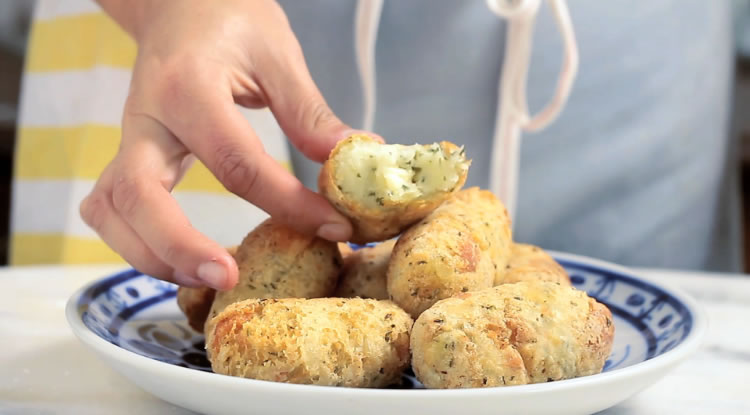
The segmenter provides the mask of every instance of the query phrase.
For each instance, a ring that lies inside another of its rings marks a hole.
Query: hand
[[[137,40],[139,51],[123,116],[121,145],[118,153],[102,174],[92,192],[81,204],[81,216],[111,247],[142,272],[186,286],[208,286],[218,289],[230,289],[237,281],[237,265],[225,249],[193,228],[170,193],[194,157],[200,159],[228,190],[263,209],[275,218],[304,233],[314,233],[329,240],[344,241],[351,235],[351,224],[321,196],[304,188],[298,180],[266,154],[258,137],[234,104],[252,108],[270,107],[283,130],[298,149],[312,160],[323,161],[337,141],[352,133],[331,111],[310,76],[300,47],[280,6],[272,0],[225,0],[214,2],[199,0],[168,1],[154,0],[100,0],[103,6]]]

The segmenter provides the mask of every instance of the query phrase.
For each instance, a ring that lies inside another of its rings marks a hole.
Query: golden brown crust
[[[386,272],[396,240],[389,240],[370,247],[361,248],[345,258],[335,296],[346,298],[356,297],[387,300],[388,296],[386,285]]]
[[[210,310],[216,291],[209,287],[205,287],[193,288],[180,286],[177,290],[177,303],[180,309],[186,317],[190,327],[199,332],[203,332],[205,322]]]
[[[343,242],[340,242],[337,244],[342,260],[345,260],[353,251],[352,247],[347,243]]]
[[[194,288],[179,286],[177,292],[177,305],[186,317],[191,328],[199,332],[203,332],[205,322],[209,313],[216,292],[213,288],[205,287]],[[238,246],[231,246],[226,248],[229,253],[234,257],[237,251]]]
[[[569,277],[566,271],[547,253],[542,249],[533,245],[514,243],[512,246],[509,260],[504,273],[497,273],[494,285],[532,280],[537,280],[554,282],[566,285],[571,285]]]
[[[337,244],[314,236],[303,235],[269,218],[247,235],[238,249],[235,257],[239,270],[238,284],[230,290],[217,293],[210,311],[210,317],[215,316],[229,304],[251,298],[309,298],[330,296],[334,292],[341,263],[341,258]],[[204,330],[209,331],[209,320]]]
[[[322,298],[318,299],[252,299],[230,305],[214,319],[215,331],[207,333],[206,343],[213,369],[217,373],[256,379],[291,383],[354,387],[384,387],[396,381],[409,363],[409,332],[413,322],[407,314],[391,302],[355,298],[351,299]]]
[[[356,139],[377,142],[369,136],[358,134],[341,141],[337,145],[332,151],[328,159],[323,165],[318,180],[319,192],[331,202],[341,213],[349,218],[353,226],[353,231],[350,241],[359,244],[382,241],[389,239],[399,234],[410,225],[425,217],[464,185],[467,175],[467,170],[459,177],[459,181],[451,192],[438,192],[426,199],[419,199],[409,202],[396,203],[392,201],[384,200],[382,206],[374,207],[365,206],[361,201],[346,196],[337,186],[335,180],[335,164],[333,160],[343,146]],[[460,149],[454,144],[443,140],[440,145],[447,154]]]
[[[402,234],[395,246],[387,272],[387,289],[391,299],[415,317],[439,300],[463,292],[488,288],[493,285],[496,273],[504,271],[510,250],[511,240],[510,219],[502,203],[491,193],[474,187],[460,191],[419,223],[414,225]]]
[[[417,377],[429,388],[453,388],[486,387],[546,382],[600,373],[611,350],[614,337],[614,327],[610,311],[603,305],[574,288],[545,281],[529,281],[502,285],[440,301],[418,318],[412,331],[411,348],[413,357],[412,366]]]
[[[232,257],[236,257],[236,254],[239,248],[238,244],[233,246],[230,246],[225,249],[227,249],[227,253],[228,251]]]

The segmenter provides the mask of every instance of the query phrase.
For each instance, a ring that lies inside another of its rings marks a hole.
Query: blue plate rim
[[[632,281],[649,285],[668,293],[685,305],[685,309],[690,312],[693,323],[689,334],[682,342],[665,353],[652,358],[620,369],[582,377],[538,384],[521,385],[505,388],[428,389],[393,389],[344,388],[331,386],[305,385],[284,383],[234,377],[174,365],[149,358],[111,343],[90,330],[82,320],[83,307],[79,303],[85,293],[92,290],[96,286],[127,274],[141,273],[131,268],[90,282],[74,292],[67,301],[65,310],[67,321],[76,337],[99,353],[117,354],[123,360],[128,360],[134,365],[143,367],[156,365],[160,370],[171,371],[176,375],[193,377],[192,381],[199,382],[205,381],[220,382],[224,386],[231,388],[238,386],[260,388],[288,388],[290,392],[305,392],[357,394],[367,395],[374,394],[384,397],[391,395],[395,397],[407,394],[478,397],[488,394],[527,394],[548,393],[554,390],[560,392],[592,382],[603,384],[614,382],[622,378],[632,377],[644,372],[652,373],[659,368],[673,366],[697,350],[702,343],[707,329],[708,321],[704,310],[692,297],[680,289],[670,285],[640,277],[628,268],[601,260],[578,255],[551,250],[546,250],[558,261],[584,268],[588,266],[600,270],[605,270]]]

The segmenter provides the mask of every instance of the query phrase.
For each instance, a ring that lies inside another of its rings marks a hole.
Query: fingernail
[[[348,225],[337,223],[328,223],[330,224],[325,224],[319,227],[317,231],[317,236],[324,239],[331,241],[346,241],[350,235],[350,230]]]
[[[222,265],[215,261],[208,261],[210,262],[205,262],[199,265],[197,269],[197,277],[209,286],[216,289],[222,289],[226,284],[227,274],[225,269]]]

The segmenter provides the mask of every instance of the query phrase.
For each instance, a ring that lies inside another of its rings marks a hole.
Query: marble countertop
[[[34,267],[0,268],[0,336],[4,349],[0,356],[0,414],[7,414],[135,414],[187,414],[191,412],[161,401],[138,388],[107,366],[74,337],[65,320],[64,309],[68,297],[85,283],[118,270],[123,266],[100,266],[96,267]],[[750,414],[750,276],[655,270],[639,270],[641,275],[682,289],[692,295],[705,309],[709,318],[709,329],[703,346],[699,351],[656,384],[617,406],[601,413],[609,415],[639,414]]]

